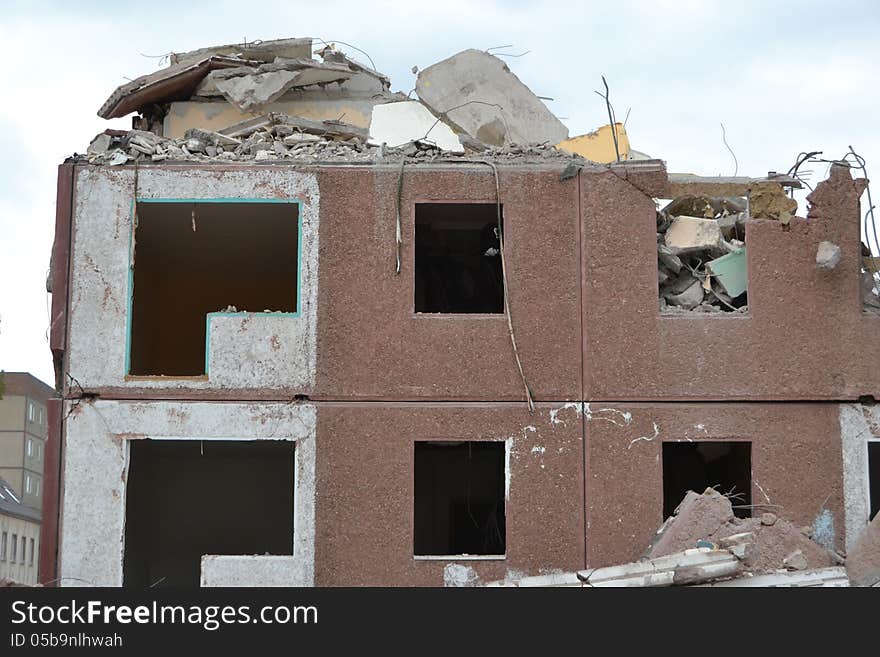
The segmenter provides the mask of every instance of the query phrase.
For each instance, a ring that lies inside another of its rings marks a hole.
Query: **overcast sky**
[[[880,38],[880,3],[874,1],[772,2],[673,0],[642,2],[444,0],[440,2],[347,1],[317,2],[280,1],[134,2],[94,0],[0,1],[0,39],[7,53],[0,81],[0,370],[28,370],[51,385],[53,377],[47,337],[49,299],[44,288],[54,230],[56,166],[75,151],[84,152],[93,135],[109,127],[130,128],[130,118],[104,121],[95,112],[118,85],[159,67],[157,55],[246,40],[301,37],[347,42],[369,53],[377,68],[391,77],[393,89],[407,92],[414,87],[413,65],[424,68],[465,48],[513,47],[493,52],[528,55],[505,58],[511,68],[536,94],[553,98],[547,105],[577,135],[607,123],[605,105],[594,92],[606,75],[619,119],[630,109],[627,130],[633,148],[666,160],[670,171],[732,176],[735,163],[722,143],[721,122],[738,160],[740,175],[764,175],[770,170],[787,171],[800,151],[821,150],[829,157],[841,158],[850,143],[867,159],[868,171],[880,171]],[[826,176],[826,167],[813,165],[813,182]],[[365,59],[359,52],[340,46],[356,58]]]

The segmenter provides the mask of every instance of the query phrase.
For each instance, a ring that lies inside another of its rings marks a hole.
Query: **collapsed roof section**
[[[389,77],[351,58],[331,44],[312,52],[312,39],[300,38],[216,46],[168,56],[169,66],[125,84],[114,91],[97,113],[104,118],[118,118],[137,111],[133,128],[169,139],[183,139],[193,128],[229,135],[229,130],[253,120],[259,122],[273,114],[282,114],[307,122],[341,121],[364,132],[363,143],[395,149],[416,143],[448,154],[487,153],[502,149],[513,151],[537,147],[543,151],[555,150],[596,162],[618,161],[629,156],[628,141],[621,158],[608,145],[611,138],[625,140],[625,131],[620,124],[607,131],[583,136],[571,145],[567,129],[535,94],[515,76],[501,59],[481,50],[468,49],[418,72],[415,98],[391,91]],[[328,138],[326,133],[293,127],[296,132]],[[97,155],[94,141],[89,155]],[[334,133],[329,140],[340,141]],[[99,146],[108,140],[99,137]],[[121,163],[118,155],[112,163]]]

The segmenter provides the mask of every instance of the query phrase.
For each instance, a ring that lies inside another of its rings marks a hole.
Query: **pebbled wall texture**
[[[455,163],[347,165],[161,165],[105,167],[63,165],[60,170],[51,341],[66,402],[50,433],[59,436],[60,497],[43,510],[60,516],[58,540],[44,541],[41,565],[58,565],[62,585],[121,585],[124,544],[127,441],[134,439],[286,438],[298,442],[294,557],[207,555],[202,562],[202,585],[456,585],[614,564],[640,557],[662,520],[662,442],[736,439],[752,443],[752,501],[775,505],[780,514],[801,525],[830,522],[836,549],[845,550],[867,523],[866,441],[880,436],[876,411],[868,402],[880,396],[880,316],[862,312],[859,294],[859,198],[864,186],[838,165],[810,196],[810,213],[786,226],[772,220],[748,220],[749,313],[660,315],[657,300],[655,197],[662,197],[667,175],[661,162],[584,169],[562,181],[560,164],[498,164],[511,317],[523,371],[537,406],[529,413],[504,315],[426,315],[414,313],[414,204],[497,202],[494,168],[474,161]],[[302,218],[300,314],[295,318],[253,313],[244,326],[241,317],[212,317],[209,375],[195,378],[129,377],[125,372],[135,198],[241,198],[297,201]],[[480,559],[426,559],[413,556],[413,443],[418,440],[494,440],[506,443],[506,556]],[[815,268],[816,247],[823,239],[841,246],[841,262],[830,272]],[[401,272],[395,272],[397,218],[401,228]]]

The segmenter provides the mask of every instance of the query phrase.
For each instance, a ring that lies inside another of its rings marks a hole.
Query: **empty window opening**
[[[415,206],[415,313],[476,313],[497,314],[504,312],[504,295],[497,205],[493,203],[466,204],[446,203],[420,203]]]
[[[663,512],[665,519],[672,515],[689,490],[700,493],[710,486],[729,497],[736,516],[742,518],[751,517],[751,444],[747,442],[702,441],[698,442],[663,442]]]
[[[464,442],[415,442],[414,555],[504,555],[506,543],[505,520],[505,443],[496,441]]]
[[[873,519],[880,509],[880,441],[872,441],[868,443],[868,459],[869,499],[870,509],[869,516],[869,520]]]
[[[659,208],[657,213],[658,265],[658,286],[660,311],[665,314],[688,312],[709,313],[745,313],[748,309],[747,290],[748,286],[745,224],[748,217],[748,200],[743,197],[684,196],[671,200],[655,199]]]
[[[294,203],[158,203],[140,202],[137,207],[137,225],[135,238],[129,375],[197,376],[206,374],[206,314],[233,308],[238,311],[261,312],[266,311],[296,312],[298,300],[298,205]]]
[[[124,566],[124,585],[137,587],[164,586],[198,587],[200,583],[201,557],[206,554],[237,555],[292,555],[294,536],[294,443],[289,441],[199,441],[133,440],[130,445],[130,462],[127,493]]]

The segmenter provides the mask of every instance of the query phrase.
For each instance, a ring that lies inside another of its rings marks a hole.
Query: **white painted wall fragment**
[[[845,547],[850,550],[860,534],[868,524],[870,511],[867,448],[868,442],[880,438],[880,407],[855,404],[842,404],[839,408],[839,420],[842,449],[843,466]]]
[[[419,101],[404,101],[377,105],[373,108],[372,119],[370,126],[370,143],[379,145],[384,142],[390,147],[394,147],[418,140],[425,140],[433,142],[440,148],[446,151],[460,153],[465,152],[458,138],[448,125],[438,119]]]
[[[65,586],[122,586],[123,580],[126,492],[130,440],[295,440],[295,470],[293,556],[283,554],[283,561],[274,560],[242,562],[218,558],[208,568],[208,582],[230,581],[251,571],[255,582],[262,582],[284,564],[292,566],[285,576],[286,583],[296,576],[298,586],[312,586],[314,579],[316,408],[310,404],[148,401],[144,402],[99,400],[94,402],[66,403],[65,413],[69,411],[65,441],[65,474],[61,518],[59,554],[61,584]]]
[[[177,167],[140,169],[136,177],[134,168],[78,167],[76,173],[72,246],[69,370],[83,388],[120,387],[192,389],[307,389],[315,382],[319,203],[320,195],[316,175],[286,168],[256,168],[217,171]],[[208,349],[209,375],[206,381],[168,377],[126,377],[130,253],[134,194],[141,199],[278,199],[298,201],[302,228],[299,317],[255,313],[247,334],[239,332],[240,318],[212,317]]]

